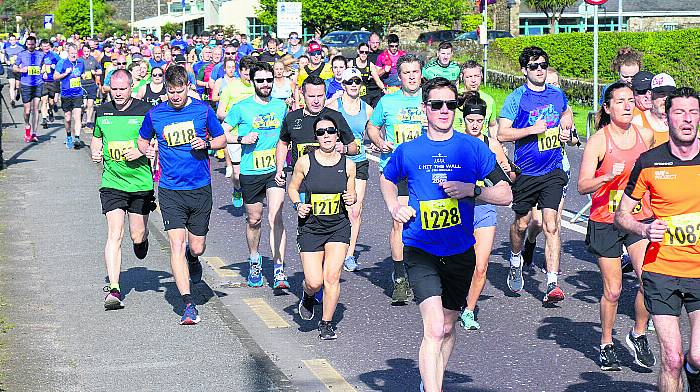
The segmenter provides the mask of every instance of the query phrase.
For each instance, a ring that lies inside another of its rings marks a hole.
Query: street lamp
[[[15,17],[16,25],[16,29],[18,36],[20,33],[20,24],[22,21],[22,17],[20,15],[16,15]]]

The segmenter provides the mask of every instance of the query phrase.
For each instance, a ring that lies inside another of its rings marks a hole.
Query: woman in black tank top
[[[164,70],[158,67],[154,67],[151,71],[151,82],[140,88],[143,89],[138,92],[142,100],[148,103],[152,106],[155,106],[162,102],[161,96],[166,94],[164,82]],[[156,86],[160,85],[160,89],[158,91],[154,91],[153,88],[154,84]]]
[[[314,123],[314,130],[319,147],[300,158],[296,163],[288,192],[298,214],[297,244],[300,254],[305,278],[302,284],[303,292],[297,309],[302,319],[311,320],[314,315],[314,294],[323,288],[323,314],[318,326],[321,340],[330,340],[336,338],[333,325],[331,324],[340,293],[340,277],[350,238],[350,224],[346,206],[356,203],[355,184],[355,164],[338,151],[336,147],[339,143],[338,129],[333,118],[327,115],[320,115]]]

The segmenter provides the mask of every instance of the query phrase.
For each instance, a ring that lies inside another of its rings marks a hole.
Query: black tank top
[[[357,63],[357,58],[353,62],[354,67],[358,69],[361,74],[363,82],[367,89],[379,89],[371,75],[371,68],[369,58],[367,63],[364,67],[360,67]]]
[[[325,232],[334,231],[343,227],[349,223],[347,212],[342,196],[347,187],[346,159],[345,155],[341,155],[339,162],[332,166],[323,166],[316,160],[315,151],[309,155],[310,164],[309,170],[304,180],[305,196],[305,203],[311,204],[312,208],[311,213],[304,219],[299,219],[299,231]]]
[[[147,83],[146,86],[145,93],[142,99],[146,102],[150,104],[151,106],[155,106],[162,102],[159,95],[163,95],[165,86],[163,84],[163,87],[159,93],[153,92],[151,89],[151,83]]]
[[[324,62],[323,64],[322,62],[319,67],[318,66],[315,70],[311,70],[308,65],[306,66],[305,67],[305,72],[306,70],[308,76],[314,75],[315,76],[320,76],[322,71],[325,66]]]

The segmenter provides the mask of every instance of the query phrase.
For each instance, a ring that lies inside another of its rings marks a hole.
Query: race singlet
[[[622,190],[611,190],[609,194],[609,200],[608,204],[609,212],[612,213],[616,212],[618,208],[622,198],[624,191]],[[641,202],[635,206],[632,212],[634,214],[641,212],[642,208]]]
[[[339,214],[340,211],[341,197],[339,193],[334,194],[312,194],[311,196],[312,214],[317,216],[326,215],[332,215]]]
[[[267,149],[269,150],[253,151],[253,168],[256,170],[266,169],[271,167],[275,165],[275,157],[276,149]]]
[[[461,224],[461,215],[460,213],[457,199],[449,198],[441,199],[425,201],[420,201],[420,209],[422,229],[425,230],[434,230],[447,228]]]
[[[116,162],[123,161],[124,159],[124,155],[129,148],[134,148],[134,143],[132,140],[126,141],[120,141],[114,140],[116,141],[107,142],[107,151],[110,159]]]
[[[559,128],[548,128],[544,133],[537,134],[538,146],[539,151],[545,151],[555,149],[561,147],[561,143],[559,139]]]
[[[41,71],[41,70],[40,66],[28,66],[27,71],[27,75],[32,76],[36,76],[40,75]]]
[[[71,77],[69,81],[69,87],[72,88],[77,88],[81,87],[81,81],[80,77]]]
[[[422,124],[395,124],[394,127],[396,144],[400,144],[417,138],[420,136],[422,128]]]
[[[196,135],[193,121],[186,121],[172,124],[165,126],[163,130],[163,136],[169,146],[172,147],[187,144],[192,142]]]
[[[671,246],[685,246],[696,245],[698,240],[698,236],[700,233],[700,212],[694,212],[696,213],[691,213],[662,218],[668,225],[664,238],[663,244]]]

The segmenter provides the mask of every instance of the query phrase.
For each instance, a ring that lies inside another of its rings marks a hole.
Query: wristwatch
[[[301,204],[301,202],[294,202],[293,205],[294,210],[297,210],[299,204]]]
[[[239,135],[237,138],[237,143],[240,144],[241,144],[243,138],[244,137]]]
[[[203,149],[210,150],[211,148],[211,144],[209,140],[206,140],[205,143],[205,148]]]
[[[473,197],[476,198],[476,197],[480,196],[481,192],[481,187],[475,185],[473,192]]]

